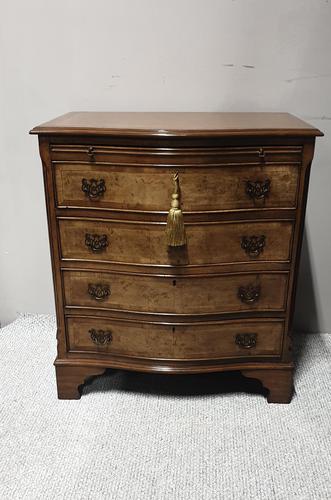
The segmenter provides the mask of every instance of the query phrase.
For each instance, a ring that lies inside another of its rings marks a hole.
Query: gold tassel
[[[180,199],[179,179],[179,175],[177,171],[173,176],[174,186],[174,192],[172,195],[171,207],[168,214],[166,230],[166,234],[168,246],[174,247],[186,245],[186,237],[183,216],[183,214],[180,208],[179,197]]]

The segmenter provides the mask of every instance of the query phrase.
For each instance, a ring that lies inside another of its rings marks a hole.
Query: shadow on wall
[[[316,333],[320,332],[320,324],[318,310],[317,293],[314,281],[314,276],[311,258],[309,234],[308,228],[306,224],[303,238],[302,249],[298,280],[294,319],[294,331],[300,333]]]

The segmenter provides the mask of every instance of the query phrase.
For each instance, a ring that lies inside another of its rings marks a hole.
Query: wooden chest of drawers
[[[289,402],[293,391],[291,348],[292,321],[310,168],[313,156],[315,139],[321,132],[291,115],[271,113],[68,113],[31,131],[38,135],[44,175],[58,324],[58,356],[55,362],[59,398],[80,398],[79,387],[88,377],[100,374],[109,368],[165,373],[192,373],[238,370],[245,376],[258,379],[269,391],[268,402]]]

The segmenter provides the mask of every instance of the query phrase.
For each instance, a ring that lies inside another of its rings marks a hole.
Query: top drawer
[[[85,146],[52,146],[52,156],[55,173],[57,205],[61,207],[80,207],[84,208],[138,211],[159,211],[164,212],[169,209],[172,190],[172,176],[176,169],[180,173],[181,205],[184,212],[244,210],[250,209],[296,208],[299,169],[301,164],[301,147],[255,148],[159,149],[127,149],[96,146],[91,149]]]

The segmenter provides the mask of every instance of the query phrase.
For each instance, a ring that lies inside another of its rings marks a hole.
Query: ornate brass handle
[[[257,302],[260,296],[261,287],[258,285],[248,284],[250,285],[239,287],[238,292],[238,296],[243,303],[250,304]]]
[[[267,179],[263,181],[249,181],[251,180],[246,181],[246,194],[251,198],[254,200],[265,200],[265,198],[269,195],[271,187],[271,183],[270,179]]]
[[[243,236],[241,239],[241,248],[251,257],[256,257],[260,255],[263,251],[265,247],[266,239],[267,238],[263,235],[258,236],[252,235],[254,236]]]
[[[100,198],[105,192],[106,191],[106,187],[104,179],[91,179],[89,180],[83,177],[82,181],[82,185],[81,189],[85,194],[87,196],[92,200]]]
[[[85,235],[85,244],[88,248],[94,252],[101,252],[105,250],[109,244],[108,241],[107,235],[104,234],[102,235],[87,233]]]
[[[257,342],[257,335],[253,333],[247,333],[245,334],[237,334],[235,338],[235,343],[239,346],[245,349],[250,349],[255,347]]]
[[[95,284],[88,284],[88,294],[94,299],[98,301],[101,301],[107,299],[110,294],[110,287],[109,285]]]
[[[91,340],[95,343],[95,344],[104,346],[112,342],[113,339],[112,334],[110,331],[105,331],[101,329],[99,330],[94,329],[90,329],[89,332]]]

